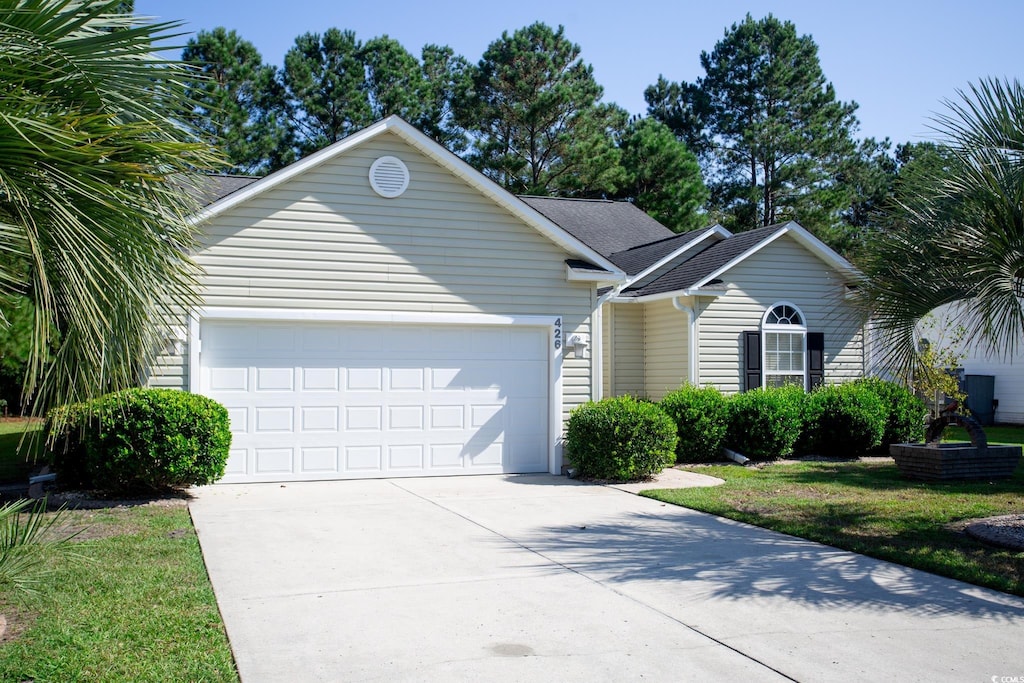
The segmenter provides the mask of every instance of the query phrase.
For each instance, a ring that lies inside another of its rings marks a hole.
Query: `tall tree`
[[[757,21],[748,14],[744,21],[733,25],[710,53],[701,53],[701,64],[706,74],[694,84],[659,82],[645,91],[651,115],[671,126],[680,137],[706,152],[706,175],[710,181],[713,205],[732,219],[728,227],[743,230],[795,218],[814,232],[823,232],[839,219],[839,212],[850,205],[851,197],[836,180],[840,168],[855,152],[856,104],[837,102],[833,88],[821,71],[816,45],[810,36],[799,36],[794,25],[769,16]]]
[[[698,160],[682,141],[678,140],[667,126],[651,118],[632,120],[622,135],[619,143],[626,177],[616,196],[630,200],[657,220],[674,231],[683,232],[703,227],[706,219],[701,210],[709,195],[702,178]]]
[[[425,107],[423,97],[425,90],[424,76],[419,61],[397,41],[385,35],[368,40],[360,50],[359,57],[365,68],[365,79],[364,86],[370,104],[372,119],[377,120],[392,115],[398,115],[412,123],[421,120]]]
[[[201,31],[189,41],[182,54],[182,61],[193,67],[196,77],[189,80],[187,95],[196,103],[188,121],[206,140],[220,148],[230,163],[230,172],[260,175],[284,166],[293,160],[292,143],[284,114],[284,93],[276,79],[276,68],[264,64],[257,48],[234,31],[219,27],[209,31]]]
[[[939,306],[960,302],[951,312],[950,324],[967,329],[967,342],[982,341],[988,347],[1011,355],[1024,340],[1024,87],[1020,82],[989,79],[969,87],[956,101],[947,102],[948,112],[934,119],[939,146],[911,148],[914,157],[900,172],[897,195],[899,202],[887,230],[873,244],[863,266],[865,277],[857,295],[866,316],[871,314],[880,331],[889,366],[905,372],[917,364],[915,328],[920,319]]]
[[[186,69],[159,56],[159,41],[169,38],[178,23],[149,24],[131,15],[116,14],[117,1],[12,0],[0,3],[0,80],[5,88],[0,130],[0,303],[30,298],[34,316],[24,391],[37,410],[133,385],[175,319],[198,302],[195,265],[188,258],[195,231],[187,219],[197,208],[183,188],[192,172],[216,166],[215,156],[182,125],[191,108],[185,98]]]
[[[473,72],[472,91],[460,100],[458,118],[473,136],[473,149],[468,159],[484,173],[513,192],[535,194],[570,194],[611,192],[624,179],[612,133],[623,128],[627,116],[621,108],[600,102],[604,90],[594,80],[592,68],[581,60],[579,46],[566,39],[563,26],[556,30],[537,22],[491,43]]]
[[[362,46],[353,32],[330,28],[323,34],[307,33],[298,37],[294,45],[285,55],[281,81],[286,93],[301,154],[308,154],[335,142],[373,122],[373,110],[367,93],[365,66],[361,55]]]
[[[451,47],[429,44],[423,47],[421,55],[424,88],[421,93],[423,108],[422,117],[416,123],[421,130],[455,153],[463,153],[468,145],[465,129],[457,122],[455,108],[457,100],[464,99],[471,86],[471,74],[472,66],[464,57],[456,55]]]

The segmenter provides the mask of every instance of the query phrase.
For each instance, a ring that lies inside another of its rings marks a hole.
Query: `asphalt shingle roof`
[[[186,191],[197,199],[203,207],[207,206],[259,180],[259,177],[226,175],[204,175],[196,185],[186,185]]]
[[[779,224],[736,234],[712,245],[688,259],[655,280],[636,287],[630,287],[623,291],[624,296],[644,296],[688,289],[700,282],[736,258],[770,237],[783,228],[786,224]]]
[[[675,233],[659,223],[631,203],[615,201],[522,196],[521,200],[579,240],[605,257],[640,246],[674,237]]]
[[[701,237],[706,235],[713,228],[709,227],[676,235],[653,243],[641,245],[625,251],[615,253],[607,256],[613,263],[631,276],[640,273],[684,246],[692,243]]]

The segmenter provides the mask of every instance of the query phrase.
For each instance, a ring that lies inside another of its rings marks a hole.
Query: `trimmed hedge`
[[[804,412],[807,445],[810,451],[822,455],[841,457],[851,457],[865,454],[880,444],[885,431],[887,411],[881,399],[868,387],[852,383],[822,386],[807,396]]]
[[[718,389],[710,386],[701,388],[687,384],[666,395],[660,403],[662,410],[672,418],[676,425],[679,439],[676,449],[676,461],[680,463],[687,462],[709,462],[721,459],[721,450],[728,427],[726,398]]]
[[[803,405],[806,395],[800,387],[786,386],[777,388],[760,388],[733,395],[727,402],[728,429],[725,442],[728,447],[754,460],[769,460],[791,456],[795,445],[803,430]]]
[[[628,395],[584,404],[572,410],[568,421],[565,444],[568,461],[582,478],[618,481],[634,481],[648,478],[674,462],[677,439],[675,423],[656,404],[638,401]]]
[[[886,424],[880,446],[876,450],[887,455],[889,445],[895,443],[910,443],[923,441],[925,437],[925,423],[928,412],[926,404],[910,390],[900,384],[872,377],[855,380],[854,384],[865,387],[870,390],[881,400],[886,411]]]
[[[132,389],[104,396],[89,402],[56,408],[48,417],[48,436],[53,447],[52,462],[64,485],[82,486],[114,493],[155,492],[211,483],[223,476],[231,440],[228,414],[224,407],[207,397],[170,389]]]

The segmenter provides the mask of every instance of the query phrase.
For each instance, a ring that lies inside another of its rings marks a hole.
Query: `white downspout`
[[[688,380],[691,385],[698,386],[699,381],[697,345],[697,300],[694,296],[692,306],[686,306],[680,303],[680,297],[676,296],[671,299],[674,308],[687,314],[688,328]]]

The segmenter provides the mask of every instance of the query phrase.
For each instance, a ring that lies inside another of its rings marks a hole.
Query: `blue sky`
[[[681,0],[674,2],[583,0],[522,0],[496,3],[459,0],[356,2],[319,0],[136,0],[137,14],[184,21],[183,30],[194,32],[219,26],[231,28],[256,45],[267,62],[281,66],[284,54],[299,34],[335,27],[354,30],[361,41],[387,33],[416,55],[426,43],[446,44],[475,63],[489,44],[502,34],[539,20],[554,26],[564,24],[568,38],[581,46],[583,59],[593,65],[596,78],[605,89],[605,101],[613,101],[633,113],[644,113],[643,90],[662,74],[671,80],[694,80],[703,74],[698,61],[702,50],[711,51],[726,28],[749,12],[757,19],[769,13],[794,23],[799,33],[813,36],[826,77],[834,84],[839,99],[859,103],[860,136],[889,137],[895,142],[927,138],[929,115],[942,110],[941,101],[982,76],[1024,78],[1024,48],[1019,37],[1024,23],[1024,3],[1019,0],[848,1],[844,0],[785,1]]]

